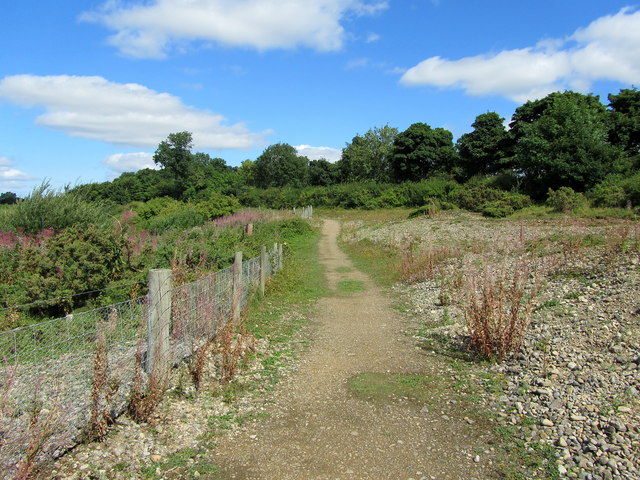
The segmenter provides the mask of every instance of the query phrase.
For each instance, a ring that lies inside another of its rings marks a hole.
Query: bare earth
[[[250,423],[232,435],[223,438],[213,453],[212,461],[222,468],[218,478],[253,479],[481,479],[491,478],[492,462],[487,443],[490,436],[486,422],[473,416],[460,401],[452,401],[446,390],[435,388],[428,403],[402,398],[375,402],[361,399],[348,390],[348,381],[356,375],[369,372],[388,374],[417,374],[434,378],[451,373],[449,369],[416,347],[403,330],[409,328],[406,318],[392,308],[392,301],[363,273],[355,269],[349,259],[339,248],[336,240],[340,227],[338,221],[328,220],[324,223],[320,251],[329,284],[335,293],[321,300],[311,346],[305,353],[297,373],[278,385],[270,417]],[[361,281],[365,289],[356,293],[341,294],[335,289],[342,280]]]

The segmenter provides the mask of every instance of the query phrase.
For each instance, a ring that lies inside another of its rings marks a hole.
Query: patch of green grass
[[[336,268],[336,272],[341,273],[348,273],[353,271],[353,269],[351,267],[344,266]]]
[[[367,273],[377,284],[387,287],[392,285],[401,280],[399,265],[399,250],[382,245],[365,239],[355,243],[344,241],[341,236],[339,243],[341,249],[347,253],[357,268]]]
[[[390,374],[379,373],[362,373],[351,378],[348,383],[348,387],[351,392],[359,398],[376,403],[387,403],[398,399],[403,398],[422,404],[431,403],[433,394],[432,388],[438,384],[438,380],[422,375]]]
[[[495,428],[495,432],[499,439],[502,450],[502,457],[497,467],[501,478],[508,480],[527,480],[534,477],[549,480],[558,480],[560,476],[557,465],[554,446],[534,442],[527,445],[520,437],[522,426],[506,426],[502,425]]]
[[[269,338],[271,343],[277,343],[284,342],[291,338],[305,323],[304,313],[310,311],[316,300],[327,293],[328,289],[323,269],[318,260],[318,241],[321,233],[316,229],[309,233],[298,237],[290,242],[285,260],[285,268],[280,272],[269,282],[266,294],[264,299],[256,298],[252,301],[245,325],[247,331],[257,338]],[[298,315],[289,314],[295,309],[303,314]]]
[[[363,281],[357,280],[347,279],[349,280],[343,280],[338,282],[337,287],[337,292],[342,295],[356,293],[361,292],[367,290]]]
[[[212,463],[206,460],[206,451],[193,448],[185,448],[175,452],[159,462],[155,462],[140,471],[141,478],[152,480],[164,478],[179,479],[195,479],[205,475],[211,475],[219,472],[219,467]]]
[[[538,311],[549,308],[555,307],[560,305],[560,300],[556,299],[551,299],[544,302],[540,305],[536,307],[534,311]]]

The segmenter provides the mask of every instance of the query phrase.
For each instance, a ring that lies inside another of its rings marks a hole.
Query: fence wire
[[[108,416],[114,418],[126,409],[134,380],[136,356],[149,360],[148,341],[149,297],[142,297],[133,300],[79,313],[0,333],[0,480],[13,478],[21,463],[25,462],[35,442],[41,442],[35,462],[57,457],[88,436],[92,411],[108,409]],[[170,344],[168,350],[172,366],[188,358],[234,316],[234,294],[240,295],[239,309],[244,308],[252,290],[259,286],[261,277],[260,256],[241,263],[241,284],[234,286],[234,266],[211,274],[197,281],[171,289],[170,324],[166,326],[169,332]],[[268,251],[264,274],[267,279],[281,266],[280,250]],[[100,395],[96,394],[95,383],[102,385]]]

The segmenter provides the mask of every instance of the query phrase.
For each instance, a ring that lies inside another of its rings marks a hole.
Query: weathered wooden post
[[[243,257],[243,252],[236,252],[233,267],[233,305],[232,309],[234,322],[238,321],[240,317],[243,286],[243,273],[242,269]]]
[[[268,260],[267,255],[266,246],[262,246],[260,254],[260,292],[263,297],[265,293],[266,277],[266,267]]]
[[[284,245],[280,244],[278,246],[278,270],[282,270],[283,266],[283,246]]]
[[[150,374],[154,372],[162,374],[168,364],[169,344],[169,334],[171,318],[171,270],[167,269],[151,269],[148,275],[149,289],[148,298],[149,300],[148,311],[147,361],[145,367],[146,372]]]

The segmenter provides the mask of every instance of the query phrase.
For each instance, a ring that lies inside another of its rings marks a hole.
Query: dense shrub
[[[213,219],[234,214],[240,207],[239,201],[234,197],[228,196],[215,192],[211,192],[206,199],[197,203],[197,208],[205,214],[208,219]]]
[[[620,185],[624,189],[626,196],[626,200],[634,206],[640,206],[640,171],[633,175],[623,180]]]
[[[111,230],[90,225],[71,227],[56,235],[48,236],[37,242],[16,244],[12,249],[2,249],[3,277],[0,286],[0,296],[6,306],[27,303],[42,299],[56,299],[44,304],[36,304],[33,309],[51,314],[63,314],[84,303],[97,294],[91,294],[78,298],[69,296],[77,293],[105,288],[110,282],[121,278],[124,266],[122,240]]]
[[[202,225],[207,221],[207,216],[199,207],[192,205],[187,205],[178,210],[163,214],[152,218],[143,224],[145,228],[154,233],[161,233],[171,229],[182,230],[188,229]]]
[[[556,212],[561,212],[566,213],[583,208],[587,206],[587,201],[585,197],[582,193],[575,192],[571,187],[561,187],[557,190],[548,189],[547,205],[551,207]]]
[[[592,188],[587,194],[587,195],[593,206],[598,207],[613,208],[626,206],[628,198],[624,188],[622,186],[622,178],[617,176],[608,179]]]
[[[13,205],[4,206],[0,212],[0,230],[21,231],[28,234],[34,234],[49,228],[61,230],[71,226],[106,225],[112,219],[110,209],[103,203],[88,201],[81,194],[74,192],[57,191],[50,188],[49,184],[45,182],[36,188],[26,197]]]
[[[310,205],[333,208],[362,209],[389,208],[406,206],[411,207],[417,207],[423,205],[431,199],[446,201],[450,200],[454,192],[459,188],[459,184],[447,178],[436,177],[419,182],[407,182],[400,184],[384,184],[373,182],[350,183],[319,187],[268,189],[249,189],[239,194],[239,199],[242,205],[250,207],[263,207],[279,209]]]
[[[454,200],[459,207],[470,211],[482,213],[483,215],[491,217],[502,217],[510,215],[516,211],[531,205],[531,199],[525,195],[513,192],[508,192],[480,185],[476,186],[470,186],[466,185],[455,193]]]

